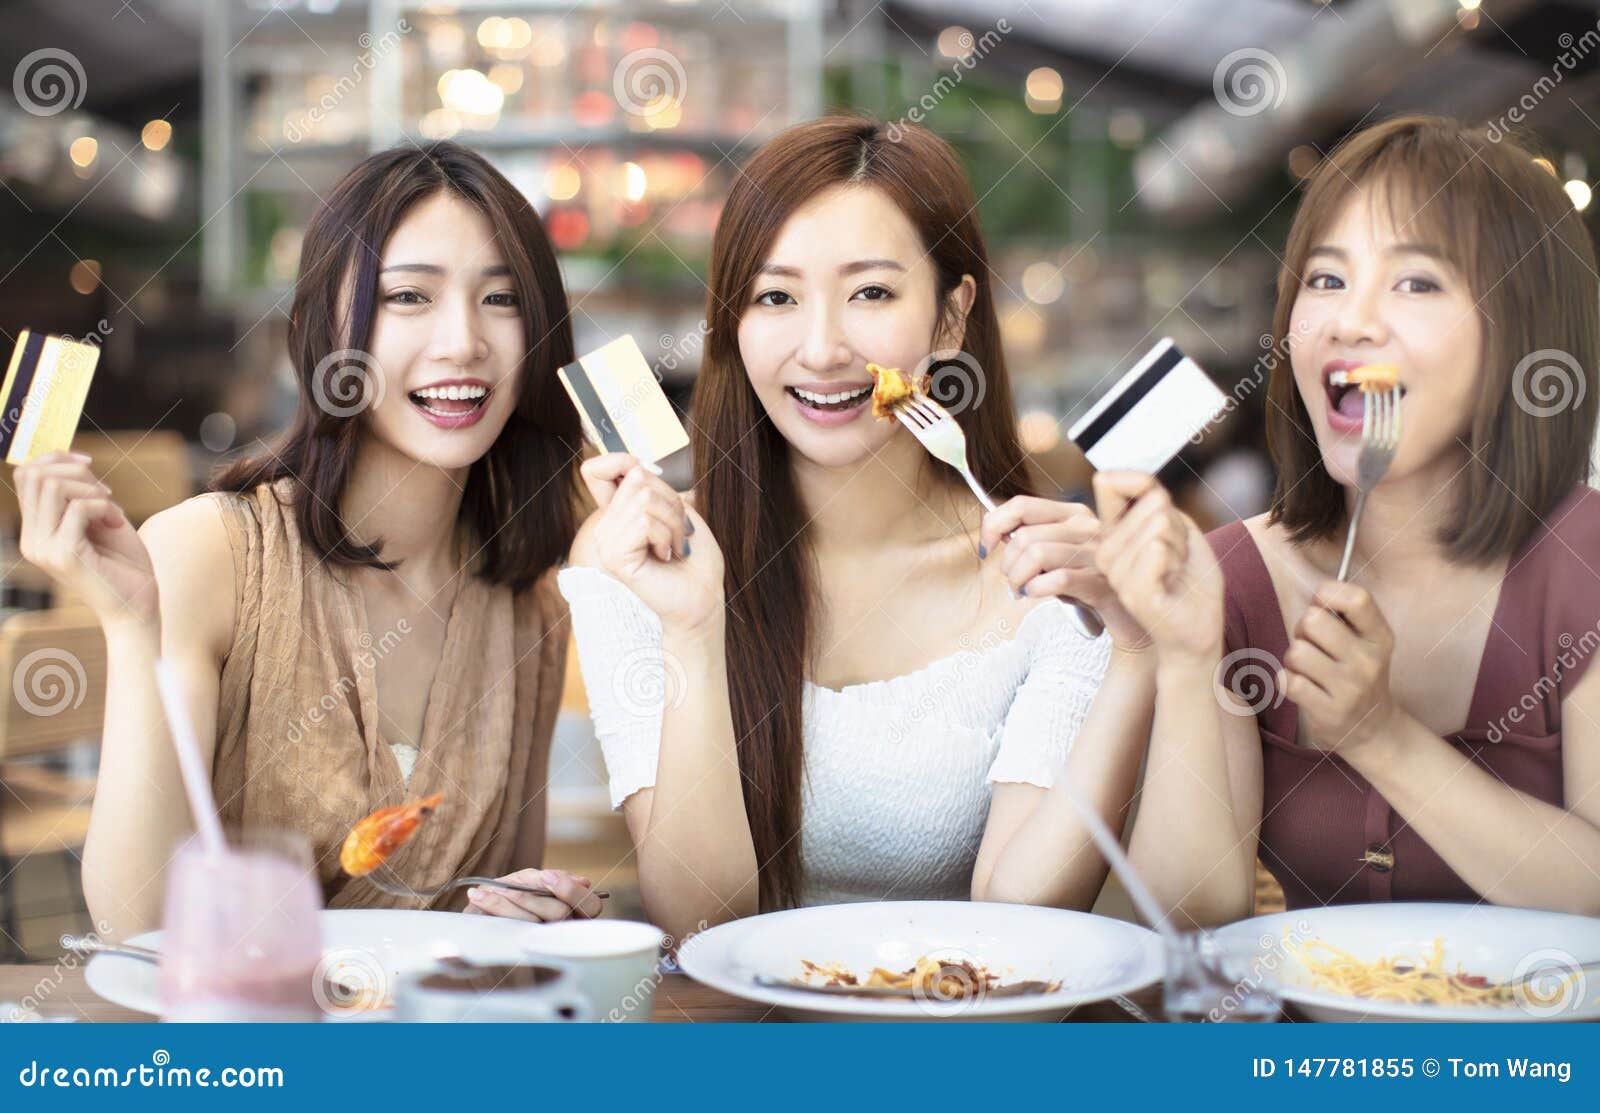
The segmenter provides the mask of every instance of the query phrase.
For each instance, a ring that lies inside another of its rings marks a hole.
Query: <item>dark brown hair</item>
[[[565,397],[554,371],[575,358],[569,311],[555,255],[539,217],[525,197],[480,155],[450,141],[393,148],[367,158],[342,177],[309,224],[303,242],[287,342],[300,387],[298,409],[289,430],[267,451],[230,463],[212,481],[212,490],[248,492],[261,483],[290,479],[299,531],[319,557],[337,565],[389,568],[380,556],[381,540],[365,546],[351,538],[339,513],[340,497],[357,452],[364,396],[348,397],[349,372],[370,343],[376,312],[381,251],[392,233],[416,203],[444,191],[479,210],[494,229],[517,296],[526,337],[523,371],[514,412],[488,452],[470,467],[460,515],[482,549],[474,572],[483,579],[522,590],[564,558],[575,534],[578,493],[576,463],[580,445],[577,415]]]
[[[1454,560],[1482,564],[1514,553],[1547,512],[1588,475],[1600,395],[1595,373],[1600,354],[1600,292],[1590,235],[1557,178],[1524,147],[1445,118],[1411,115],[1388,120],[1349,137],[1314,171],[1293,221],[1280,273],[1273,331],[1275,358],[1268,389],[1268,445],[1278,470],[1269,521],[1283,524],[1297,543],[1331,538],[1344,526],[1344,492],[1324,468],[1310,417],[1285,356],[1294,304],[1301,288],[1307,257],[1358,190],[1379,190],[1398,226],[1448,259],[1468,282],[1483,327],[1482,376],[1468,438],[1469,455],[1439,539]],[[1560,379],[1558,405],[1543,406],[1541,375]]]
[[[722,211],[712,244],[707,320],[711,328],[693,402],[697,506],[724,550],[730,700],[748,817],[760,871],[761,906],[770,909],[794,904],[799,890],[803,682],[809,671],[813,581],[805,516],[789,470],[789,445],[766,415],[745,371],[738,345],[738,329],[758,271],[789,215],[828,188],[846,184],[879,188],[914,225],[936,273],[940,326],[948,321],[949,295],[969,273],[976,281],[976,296],[966,318],[961,360],[947,364],[954,375],[977,378],[957,418],[967,435],[977,478],[1000,500],[1032,490],[1030,468],[1020,446],[991,289],[989,264],[970,185],[953,150],[939,138],[917,126],[887,127],[858,117],[826,117],[789,128],[762,147],[739,173]]]

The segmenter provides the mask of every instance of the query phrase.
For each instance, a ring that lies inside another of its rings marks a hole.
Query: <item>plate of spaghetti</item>
[[[1487,905],[1398,903],[1335,906],[1291,911],[1253,918],[1216,930],[1220,940],[1254,940],[1258,955],[1254,972],[1294,1008],[1312,1020],[1568,1021],[1600,1019],[1600,978],[1581,964],[1600,959],[1600,918]]]

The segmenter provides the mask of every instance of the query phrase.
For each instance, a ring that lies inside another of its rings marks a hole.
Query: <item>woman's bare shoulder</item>
[[[213,495],[198,495],[154,514],[141,525],[138,532],[150,556],[160,592],[163,624],[196,639],[222,657],[232,641],[235,601],[234,558],[221,505]]]

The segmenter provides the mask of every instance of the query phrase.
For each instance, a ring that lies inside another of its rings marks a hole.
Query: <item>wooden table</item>
[[[88,988],[81,967],[38,965],[0,965],[0,1001],[7,1002],[36,997],[40,1014],[47,1016],[68,1016],[91,1022],[149,1022],[155,1018],[103,1001]],[[738,999],[694,981],[684,974],[669,974],[664,977],[654,997],[652,1020],[658,1022],[751,1022],[780,1021],[785,1018],[773,1008]],[[1114,1002],[1101,1002],[1076,1008],[1068,1019],[1076,1021],[1128,1021],[1136,1018]],[[1160,1017],[1160,986],[1155,986],[1132,996],[1132,1003],[1150,1017]]]

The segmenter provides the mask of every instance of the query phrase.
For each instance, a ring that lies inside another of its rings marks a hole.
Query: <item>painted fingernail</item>
[[[691,545],[689,541],[685,539],[682,550],[684,558],[688,558],[691,553]]]
[[[474,887],[469,889],[467,894],[469,901],[475,904],[481,903],[485,897],[484,893],[480,888]]]
[[[978,547],[978,553],[980,560],[986,559],[987,553],[987,546],[981,541]]]
[[[695,531],[695,527],[692,519],[685,517],[685,531],[687,535],[692,535]]]
[[[1023,584],[1018,589],[1017,593],[1019,598],[1027,596],[1027,585]]]

